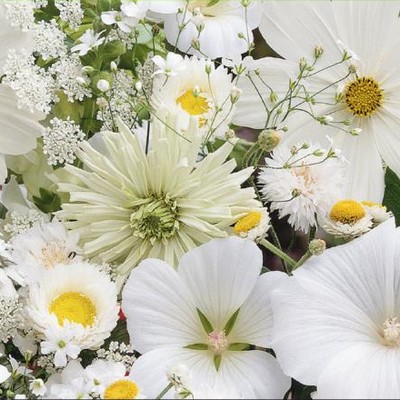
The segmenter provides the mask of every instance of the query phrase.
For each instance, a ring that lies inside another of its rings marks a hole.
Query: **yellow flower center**
[[[58,323],[62,326],[65,320],[83,325],[84,327],[93,325],[96,317],[96,308],[92,301],[87,296],[77,292],[67,292],[62,294],[52,301],[49,308],[49,312],[55,314],[58,320]]]
[[[345,91],[345,100],[349,109],[357,116],[364,116],[368,117],[380,107],[383,96],[383,91],[378,83],[373,78],[367,77],[361,77],[347,84]]]
[[[139,388],[133,381],[125,379],[120,380],[116,381],[109,385],[105,390],[104,395],[104,399],[135,399],[139,392]]]
[[[366,214],[366,213],[363,207],[359,202],[352,200],[344,200],[336,203],[332,208],[329,215],[331,220],[345,224],[353,224],[357,222],[363,218]]]
[[[260,223],[261,217],[261,212],[255,211],[249,213],[237,221],[234,227],[234,230],[236,234],[247,232],[254,228]]]
[[[207,99],[201,95],[201,91],[199,94],[192,89],[186,91],[180,96],[176,99],[176,103],[181,105],[182,109],[183,109],[189,114],[193,116],[201,115],[209,111],[209,108]]]

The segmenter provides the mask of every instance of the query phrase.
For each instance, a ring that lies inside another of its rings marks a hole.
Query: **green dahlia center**
[[[175,200],[171,199],[167,196],[159,196],[151,195],[138,206],[130,216],[130,223],[134,235],[149,240],[153,243],[157,240],[164,240],[174,235],[179,228],[178,213],[177,205]]]

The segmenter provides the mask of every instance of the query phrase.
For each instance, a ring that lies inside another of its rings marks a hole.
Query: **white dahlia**
[[[390,219],[363,236],[347,244],[328,249],[321,255],[308,261],[271,294],[274,323],[272,345],[284,372],[304,384],[317,386],[317,398],[336,398],[340,399],[357,398],[398,398],[400,391],[400,291],[400,232],[395,227],[394,220]]]
[[[35,331],[45,336],[46,332],[54,323],[62,329],[65,323],[77,326],[77,334],[74,339],[76,344],[83,349],[99,347],[110,334],[117,322],[119,309],[117,302],[117,290],[116,286],[105,273],[100,271],[93,265],[86,262],[78,262],[73,264],[59,264],[42,274],[40,281],[30,284],[26,304],[27,317]],[[52,329],[52,336],[55,331]]]
[[[194,57],[190,59],[186,57],[181,63],[182,70],[167,79],[162,75],[158,75],[154,81],[152,104],[156,117],[163,118],[164,113],[177,115],[177,127],[180,133],[184,134],[189,127],[191,118],[195,118],[206,139],[217,136],[223,139],[231,120],[236,100],[231,94],[234,89],[233,77],[224,66],[215,67],[212,62]]]
[[[337,123],[322,125],[308,114],[303,112],[294,112],[284,123],[290,130],[284,139],[290,144],[308,140],[318,141],[326,135],[334,136],[336,144],[350,162],[347,169],[347,196],[359,200],[367,199],[378,202],[382,201],[384,190],[384,174],[382,159],[396,174],[400,175],[400,138],[398,134],[400,118],[400,76],[398,72],[400,37],[399,1],[312,1],[300,3],[296,1],[264,1],[264,20],[259,27],[270,46],[288,61],[280,60],[281,69],[292,72],[301,57],[306,57],[311,64],[316,46],[324,50],[314,71],[323,70],[303,82],[309,91],[309,97],[315,96],[314,114],[318,116],[329,116],[334,122],[349,121],[348,129],[359,135],[351,135],[339,129]],[[243,91],[251,94],[252,100],[244,96],[238,107],[239,112],[234,122],[241,125],[263,128],[266,122],[265,108],[249,79],[242,79],[241,83]],[[268,76],[268,65],[276,62],[269,59],[258,61],[260,75],[269,83],[278,88],[284,86],[286,93],[288,80],[287,74],[279,73]],[[347,62],[343,62],[331,68],[323,69],[342,60],[344,52],[353,57]],[[257,80],[256,85],[266,91],[266,86]],[[352,69],[356,73],[349,73],[350,64]]]
[[[168,372],[173,365],[185,364],[192,376],[190,389],[193,393],[201,392],[204,387],[211,387],[215,393],[231,391],[245,398],[282,398],[290,385],[290,378],[283,375],[275,358],[265,351],[249,349],[252,345],[264,348],[270,348],[270,334],[272,327],[272,317],[269,300],[270,292],[286,278],[285,274],[278,272],[270,272],[260,276],[262,265],[262,252],[252,241],[231,237],[211,241],[189,252],[182,258],[177,271],[163,261],[154,259],[145,260],[131,274],[122,293],[122,308],[127,318],[128,330],[133,345],[142,354],[132,367],[131,375],[149,397],[155,398],[169,385]],[[172,388],[167,393],[167,399],[174,395]]]
[[[250,168],[233,173],[237,163],[233,160],[226,161],[233,147],[231,143],[226,143],[216,151],[207,155],[202,161],[196,162],[201,137],[196,128],[196,121],[192,121],[191,126],[184,138],[158,121],[153,124],[152,135],[152,148],[146,153],[137,136],[124,125],[120,125],[120,133],[104,132],[103,137],[107,154],[98,153],[89,143],[83,143],[77,154],[87,169],[83,170],[70,165],[64,168],[77,183],[59,182],[59,190],[70,193],[70,202],[63,204],[58,216],[65,220],[67,227],[79,233],[85,254],[90,257],[99,256],[106,262],[122,262],[119,273],[126,274],[143,259],[149,257],[160,258],[175,266],[181,256],[189,250],[213,238],[227,236],[226,228],[251,209],[260,207],[252,188],[241,188],[241,184],[249,177],[254,169]],[[173,120],[167,126],[176,126]]]

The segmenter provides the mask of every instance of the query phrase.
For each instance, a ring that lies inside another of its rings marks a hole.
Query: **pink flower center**
[[[215,330],[208,335],[208,340],[209,348],[216,354],[220,354],[229,346],[229,342],[224,331],[217,331]]]

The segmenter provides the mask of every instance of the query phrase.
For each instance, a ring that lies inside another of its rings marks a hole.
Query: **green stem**
[[[162,399],[173,386],[172,382],[171,384],[170,382],[164,389],[156,398],[156,400]]]
[[[293,267],[292,272],[302,265],[304,264],[304,262],[308,260],[312,255],[308,250],[297,262]]]
[[[294,260],[289,256],[277,247],[265,239],[262,239],[259,243],[268,250],[283,260],[293,268],[296,266],[296,261]]]

